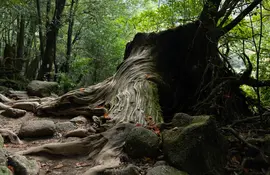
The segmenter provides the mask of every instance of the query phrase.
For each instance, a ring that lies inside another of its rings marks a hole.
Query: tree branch
[[[215,23],[217,22],[217,18],[216,18],[219,6],[221,2],[221,0],[207,0],[205,3],[202,11],[199,18],[202,22],[211,24],[212,23],[214,22]]]
[[[230,23],[221,29],[220,37],[221,36],[225,34],[235,27],[243,18],[257,6],[262,0],[255,0],[242,12]]]

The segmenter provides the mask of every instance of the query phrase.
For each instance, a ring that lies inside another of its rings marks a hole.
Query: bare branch
[[[242,12],[230,23],[221,29],[220,37],[221,36],[225,34],[235,27],[242,19],[256,7],[262,0],[255,0]]]

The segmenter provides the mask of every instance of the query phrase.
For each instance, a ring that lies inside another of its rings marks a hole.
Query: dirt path
[[[40,167],[40,175],[57,175],[61,174],[72,175],[80,175],[92,166],[91,161],[86,159],[85,157],[68,157],[70,158],[51,156],[27,156],[28,158],[38,160]],[[5,148],[10,152],[16,152],[25,150],[31,147],[42,145],[45,143],[49,143],[64,142],[79,139],[77,138],[69,138],[61,137],[62,133],[57,132],[53,137],[42,138],[30,139],[22,139],[23,143],[24,144],[20,145],[9,143],[5,143]],[[44,117],[40,118],[35,116],[31,113],[27,113],[25,116],[17,119],[9,118],[0,115],[0,128],[8,129],[18,134],[18,132],[22,123],[33,120],[45,119],[54,121],[55,123],[60,122],[69,121],[70,119]]]

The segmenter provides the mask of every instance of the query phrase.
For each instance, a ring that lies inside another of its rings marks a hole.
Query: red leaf
[[[139,127],[143,125],[139,123],[138,123],[134,126]]]

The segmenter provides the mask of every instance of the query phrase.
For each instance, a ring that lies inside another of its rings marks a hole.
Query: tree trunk
[[[17,54],[15,62],[15,69],[19,72],[21,72],[23,67],[24,61],[24,46],[25,24],[25,19],[23,15],[22,14],[18,20],[19,28],[19,30],[17,36]]]
[[[37,10],[38,22],[39,30],[39,34],[40,46],[39,44],[40,48],[40,56],[41,60],[43,60],[44,54],[44,44],[43,39],[42,24],[41,10],[40,7],[40,0],[36,0]]]
[[[63,72],[68,73],[69,71],[69,65],[72,49],[72,41],[73,31],[74,19],[76,11],[78,4],[78,0],[76,0],[76,3],[75,0],[72,0],[71,3],[71,4],[69,12],[69,19],[68,17],[69,21],[68,28],[67,43],[66,60],[63,66],[64,66],[64,68]],[[75,8],[74,6],[75,3]]]
[[[228,68],[228,63],[219,56],[217,46],[220,37],[231,29],[231,25],[235,24],[234,20],[225,27],[226,30],[216,28],[216,22],[219,17],[211,18],[218,14],[218,8],[220,1],[209,0],[205,5],[199,20],[189,24],[157,33],[139,33],[134,37],[133,41],[127,44],[124,56],[124,60],[119,66],[115,75],[100,83],[93,86],[72,91],[46,103],[41,104],[37,110],[37,115],[47,114],[51,114],[59,116],[75,116],[82,115],[90,117],[104,115],[110,129],[100,134],[91,135],[79,141],[61,144],[48,144],[25,151],[24,154],[29,154],[43,152],[54,154],[66,155],[87,154],[95,161],[97,165],[102,165],[106,168],[119,165],[119,157],[122,152],[122,147],[125,141],[127,135],[131,129],[131,123],[137,123],[143,125],[147,125],[147,119],[150,115],[155,125],[164,121],[169,121],[175,112],[183,112],[191,114],[214,114],[218,120],[225,121],[237,118],[250,113],[246,99],[239,87],[243,84],[262,86],[267,83],[256,84],[250,76],[252,67],[249,67],[242,75],[238,75]],[[85,173],[85,175],[93,173],[95,166]],[[235,20],[239,21],[238,16]],[[255,5],[251,2],[251,6]]]
[[[46,76],[46,77],[49,81],[51,79],[50,74],[52,70],[53,66],[53,64],[55,61],[56,43],[58,32],[60,28],[60,25],[61,15],[64,9],[66,0],[56,0],[55,10],[54,14],[53,19],[48,26],[47,30],[46,39],[46,46],[44,54],[44,57],[42,58],[42,62],[38,77],[38,79],[42,79],[41,80]]]

